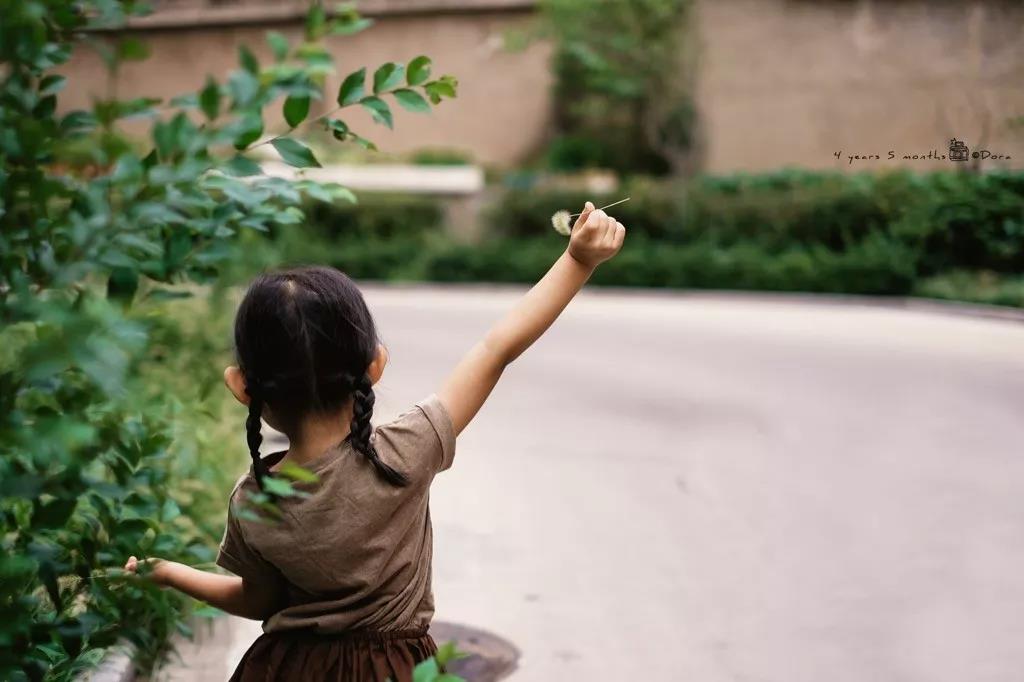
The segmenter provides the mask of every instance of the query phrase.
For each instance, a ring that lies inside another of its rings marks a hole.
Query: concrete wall
[[[888,151],[905,154],[947,153],[950,138],[962,139],[971,149],[982,148],[1013,155],[1013,160],[987,164],[1024,168],[1024,129],[1010,131],[1006,120],[1024,114],[1024,4],[1018,2],[927,0],[703,0],[700,7],[702,51],[698,97],[706,139],[705,167],[708,171],[762,170],[792,165],[814,168],[875,169],[902,165],[920,169],[949,167],[950,161],[888,160]],[[849,154],[878,155],[882,158],[849,162]]]
[[[701,42],[698,95],[704,138],[704,169],[712,172],[755,171],[790,166],[862,170],[905,166],[921,169],[949,167],[950,161],[902,159],[903,154],[947,153],[950,138],[1014,158],[984,164],[1024,169],[1024,128],[1009,129],[1006,120],[1024,114],[1024,3],[1007,0],[698,0]],[[485,164],[512,165],[542,146],[551,121],[549,50],[543,43],[517,54],[503,50],[503,34],[530,21],[531,0],[365,0],[359,5],[379,23],[364,34],[334,41],[342,70],[427,53],[435,58],[438,72],[451,72],[461,79],[460,97],[426,116],[397,111],[395,133],[373,124],[359,111],[350,120],[390,152],[404,152],[423,146],[461,149]],[[122,95],[174,94],[198,87],[206,73],[222,74],[234,67],[237,44],[245,42],[267,57],[262,34],[270,27],[298,37],[302,3],[288,2],[176,0],[140,25],[154,52],[150,61],[126,67],[118,87]],[[63,105],[79,103],[107,87],[99,59],[82,49],[70,66],[73,77]],[[851,154],[880,157],[848,162]]]

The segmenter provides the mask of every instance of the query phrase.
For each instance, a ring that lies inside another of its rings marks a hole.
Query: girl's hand
[[[150,558],[140,561],[134,556],[130,556],[124,567],[125,572],[146,577],[154,583],[160,586],[166,586],[168,583],[168,570],[170,567],[170,563],[161,559],[155,558]],[[140,566],[142,569],[140,573]]]
[[[594,210],[594,204],[588,202],[572,229],[568,249],[571,256],[578,262],[591,269],[613,257],[620,249],[624,241],[625,227],[602,210]]]

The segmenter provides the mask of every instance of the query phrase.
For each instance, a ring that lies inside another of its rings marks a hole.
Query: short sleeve
[[[431,475],[449,468],[452,464],[455,452],[455,434],[450,415],[436,394],[432,394],[393,421],[377,428],[375,444],[378,450],[386,459],[391,457],[404,463],[407,470],[427,472]]]
[[[247,542],[235,508],[242,498],[241,491],[237,488],[231,499],[225,531],[216,559],[217,565],[246,580],[259,584],[265,584],[278,581],[280,577],[278,570],[264,558]]]
[[[441,454],[440,463],[437,470],[442,471],[451,467],[454,459],[456,438],[452,421],[447,409],[436,394],[432,395],[416,404],[428,419],[441,444]]]

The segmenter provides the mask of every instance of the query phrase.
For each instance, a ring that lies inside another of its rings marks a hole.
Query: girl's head
[[[371,420],[375,399],[372,386],[381,376],[387,356],[379,342],[375,325],[362,295],[350,278],[333,268],[308,267],[261,275],[251,284],[237,312],[234,332],[238,366],[227,370],[224,377],[231,391],[248,406],[247,437],[256,477],[261,488],[268,469],[259,456],[261,417],[293,439],[297,438],[305,420],[344,415],[351,400],[350,443],[367,458],[383,478],[397,486],[406,483],[403,475],[379,459],[371,440]]]

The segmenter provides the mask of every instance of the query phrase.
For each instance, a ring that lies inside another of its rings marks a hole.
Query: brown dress
[[[406,630],[386,632],[352,632],[339,635],[317,635],[300,631],[273,633],[267,633],[258,638],[246,653],[229,682],[323,681],[344,682],[380,681],[411,682],[415,665],[436,653],[436,646],[430,635],[423,631]]]
[[[246,580],[246,586],[278,595],[283,606],[263,623],[264,633],[248,650],[231,680],[243,681],[280,681],[407,682],[415,665],[433,654],[437,648],[427,632],[434,610],[431,582],[432,532],[429,510],[429,488],[435,474],[451,466],[456,440],[449,414],[435,394],[394,420],[375,429],[373,440],[380,458],[408,476],[407,486],[393,486],[382,479],[365,458],[345,441],[304,466],[317,475],[317,482],[292,484],[304,495],[277,499],[280,517],[269,521],[256,516],[245,497],[258,490],[252,471],[241,478],[232,495],[225,534],[216,563]],[[273,467],[284,453],[267,457]]]

